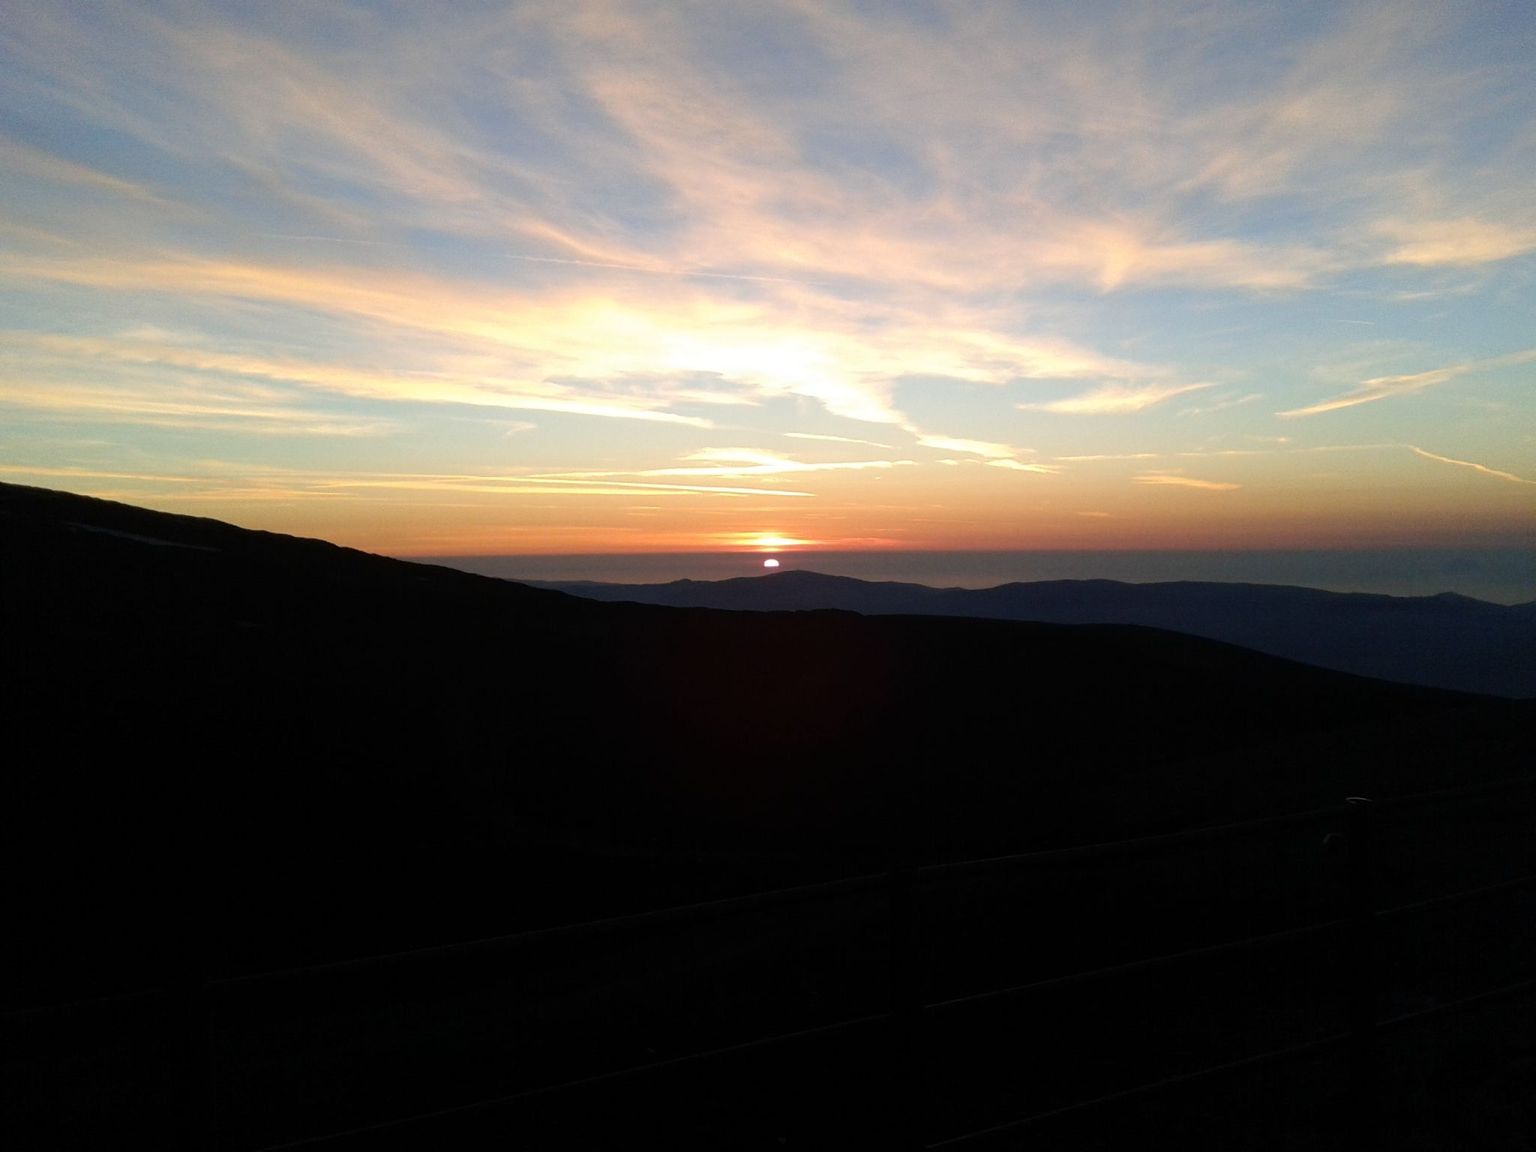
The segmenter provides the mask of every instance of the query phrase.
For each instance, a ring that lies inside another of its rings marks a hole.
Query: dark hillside
[[[567,901],[619,905],[646,897],[630,886],[730,883],[733,856],[751,877],[762,861],[783,861],[791,874],[880,863],[891,851],[927,857],[1013,849],[1266,811],[1509,772],[1532,731],[1526,707],[1330,674],[1185,636],[1121,627],[1072,627],[826,613],[744,614],[609,605],[331,546],[57,493],[7,486],[0,490],[7,758],[6,837],[39,892],[62,884],[83,907],[216,923],[230,900],[190,917],[206,884],[245,894],[278,923],[259,930],[245,907],[234,951],[310,947],[299,924],[372,936],[369,909],[387,898],[391,934],[445,930],[467,874],[485,876],[484,852],[520,860],[496,915],[517,923],[572,914]],[[601,878],[596,887],[526,873],[543,854]],[[1138,780],[1136,807],[1085,808],[1084,796],[1113,797],[1120,779]],[[1244,766],[1296,745],[1308,754],[1258,780]],[[1183,786],[1184,764],[1217,765],[1198,790]],[[1483,751],[1472,761],[1453,752],[1475,742]],[[1344,762],[1326,756],[1332,745],[1353,749]]]
[[[304,541],[41,490],[0,485],[0,672],[5,770],[0,806],[8,891],[5,1008],[425,945],[885,867],[1094,841],[1514,775],[1536,762],[1532,706],[1326,672],[1198,638],[1127,626],[1073,626],[831,612],[749,613],[608,604]],[[245,1079],[220,1099],[233,1147],[248,1147],[387,1114],[414,1091],[426,1107],[461,1098],[492,1067],[483,1054],[357,1073],[355,1051],[333,1075],[274,1040],[247,1053]],[[781,982],[817,1002],[835,986],[869,997],[872,936],[856,936],[842,985],[821,939],[876,914],[861,905],[841,918],[785,923],[763,952],[727,933],[715,951],[755,973],[768,1029]],[[1160,882],[1098,929],[1084,924],[1073,947],[1152,937],[1194,875]],[[671,1008],[635,1032],[638,1053],[722,1033],[723,1000],[712,1009]],[[586,954],[565,964],[572,987],[534,1000],[525,1021],[587,1011]],[[679,999],[697,982],[696,941],[646,961]],[[601,1030],[560,1035],[576,1070],[629,1033],[609,1018]],[[442,1008],[416,1026],[418,1039],[481,1035]],[[386,1000],[377,1043],[398,1043],[406,1000]],[[1082,892],[1108,892],[1097,879],[1079,879],[1050,898],[1068,910]]]

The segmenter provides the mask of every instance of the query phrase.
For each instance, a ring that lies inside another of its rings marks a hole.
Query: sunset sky
[[[0,2],[0,480],[60,488],[403,555],[717,550],[761,543],[834,549],[1264,548],[1536,544],[1536,6],[1525,1],[1449,3],[597,2]]]

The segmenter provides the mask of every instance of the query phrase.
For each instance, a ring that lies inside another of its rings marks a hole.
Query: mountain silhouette
[[[1124,624],[1073,625],[824,610],[741,612],[612,603],[59,492],[0,484],[0,705],[6,767],[0,801],[8,918],[0,977],[8,1013],[52,1004],[412,949],[902,866],[1110,840],[1517,776],[1536,760],[1533,703],[1369,680],[1186,634]],[[391,973],[308,993],[285,983],[255,1007],[219,1002],[225,1079],[216,1098],[230,1146],[256,1147],[542,1083],[741,1038],[719,1022],[733,1012],[759,1033],[785,1029],[809,1003],[881,1011],[885,913],[865,905],[778,914],[766,939],[728,921],[710,940],[591,947],[524,978],[511,952],[464,972],[446,951],[432,996]],[[1218,866],[1164,864],[1113,880],[1104,871],[1051,872],[1030,889],[971,895],[974,917],[935,927],[927,978],[961,987],[979,962],[1048,974],[1171,947],[1177,931],[1234,933],[1260,910],[1314,913],[1335,865],[1319,833]],[[34,1146],[112,1147],[115,1133],[154,1122],[181,1082],[131,1053],[165,1050],[156,1025],[67,1023],[45,1014],[29,1035],[32,1090],[6,1099]],[[887,1100],[876,1048],[827,1049],[790,1091],[783,1065],[759,1080],[763,1091],[827,1118],[849,1112],[840,1093]],[[369,1040],[325,1048],[317,1026],[366,997]],[[709,1147],[754,1115],[745,1104],[719,1104],[679,1146]],[[456,997],[473,986],[517,1022],[499,1033]],[[752,584],[783,591],[865,586],[794,573]],[[1207,987],[1212,1011],[1248,993],[1236,970]],[[941,1095],[961,1118],[980,1082],[951,1078]],[[622,1146],[622,1136],[533,1138],[524,1146]],[[1157,1056],[1159,1030],[1148,1024],[1145,1043],[1116,1040],[1127,1059]],[[1300,968],[1282,986],[1303,999],[1329,974]],[[1058,1047],[1090,1038],[1036,1015]],[[687,1119],[663,1097],[628,1100]],[[620,1011],[604,1006],[624,989],[644,992]],[[1092,1078],[1058,1085],[1067,1094],[1103,1088]],[[566,1131],[573,1114],[555,1109],[549,1132]],[[1029,1080],[1061,1079],[1043,1059]]]
[[[1213,582],[1128,583],[1105,580],[1072,580],[1007,584],[986,589],[938,588],[899,582],[871,582],[799,570],[710,582],[684,580],[661,584],[614,584],[587,582],[538,582],[538,586],[557,589],[594,599],[737,610],[776,611],[836,609],[872,615],[913,614],[1072,624],[1130,624],[1183,632],[1330,669],[1399,682],[1520,698],[1536,697],[1536,602],[1512,606],[1493,604],[1450,593],[1421,597],[1332,592],[1299,587]]]
[[[6,738],[18,754],[7,777],[6,839],[105,911],[120,888],[139,885],[138,908],[172,915],[190,863],[291,917],[313,917],[316,943],[347,928],[325,911],[325,885],[358,886],[354,929],[370,921],[370,869],[397,878],[392,933],[439,932],[456,914],[431,877],[484,863],[476,853],[558,854],[619,875],[581,884],[526,883],[503,907],[521,923],[592,905],[621,907],[687,857],[804,862],[811,871],[885,859],[893,850],[929,859],[1221,820],[1500,772],[1528,708],[1324,671],[1187,635],[1122,625],[1067,625],[817,611],[747,613],[610,604],[304,540],[45,490],[0,486]],[[795,573],[745,583],[787,594],[867,590],[861,583]],[[944,606],[953,594],[875,585],[877,595]],[[1049,585],[1061,599],[1098,586]]]

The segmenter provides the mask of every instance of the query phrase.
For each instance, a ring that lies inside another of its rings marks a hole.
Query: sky
[[[1536,546],[1536,7],[1523,0],[1457,3],[957,2],[806,0],[447,3],[0,1],[0,477],[406,556],[822,549],[1198,549]]]

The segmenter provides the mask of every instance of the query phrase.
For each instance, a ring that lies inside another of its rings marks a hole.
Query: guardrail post
[[[1373,814],[1373,802],[1364,796],[1346,799],[1350,936],[1350,955],[1346,963],[1350,1050],[1350,1120],[1355,1129],[1356,1147],[1374,1147],[1378,1132],[1378,1068],[1377,1035],[1380,974],[1377,942]]]

